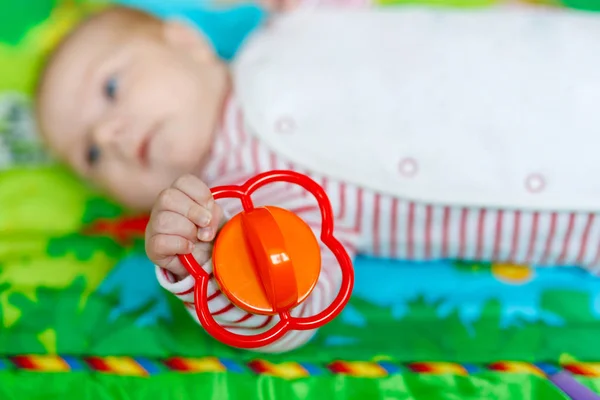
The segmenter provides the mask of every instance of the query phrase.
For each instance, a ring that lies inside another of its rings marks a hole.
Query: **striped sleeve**
[[[437,205],[404,200],[371,192],[361,193],[361,189],[346,188],[346,203],[352,202],[353,211],[350,215],[362,229],[365,252],[382,257],[409,260],[464,260],[542,266],[580,266],[598,274],[600,267],[600,214],[587,212],[549,211],[466,207]]]
[[[212,266],[210,262],[203,266],[210,275],[208,303],[210,312],[217,322],[229,330],[244,335],[256,334],[267,330],[275,325],[279,320],[278,316],[267,316],[248,313],[232,304],[220,290],[217,282],[212,274]],[[317,238],[321,238],[321,215],[319,207],[315,199],[301,188],[290,184],[273,184],[263,190],[259,189],[253,197],[254,206],[269,205],[276,205],[294,212],[308,224]],[[321,271],[318,282],[308,298],[290,312],[295,317],[307,317],[317,314],[331,304],[339,291],[341,280],[341,269],[333,253],[321,243],[322,257]],[[190,276],[178,281],[167,271],[157,267],[156,272],[158,280],[162,287],[171,292],[181,300],[194,319],[198,320],[195,309],[193,289],[195,284],[194,278]],[[256,350],[263,352],[285,352],[302,346],[314,335],[315,331],[292,331],[273,344]],[[356,246],[356,230],[346,228],[334,222],[334,235],[344,245],[350,256],[354,256],[353,250]],[[221,204],[226,214],[233,215],[242,210],[240,201],[230,201]]]

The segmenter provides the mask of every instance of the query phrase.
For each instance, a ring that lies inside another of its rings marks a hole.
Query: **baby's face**
[[[101,20],[84,27],[59,50],[46,72],[38,97],[39,115],[44,136],[54,152],[73,167],[78,173],[91,180],[127,206],[149,211],[157,194],[184,173],[199,172],[209,152],[228,89],[228,76],[226,66],[215,57],[213,51],[200,34],[179,24],[162,22],[136,29],[118,29],[117,24]]]

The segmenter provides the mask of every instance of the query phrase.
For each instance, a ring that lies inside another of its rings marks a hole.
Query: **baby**
[[[238,201],[215,202],[208,187],[225,184],[240,184],[260,172],[277,169],[292,169],[309,175],[325,188],[335,212],[335,234],[351,255],[361,253],[412,260],[459,259],[551,265],[581,265],[594,270],[600,263],[600,167],[597,105],[600,99],[600,20],[590,15],[531,10],[456,11],[409,8],[380,10],[299,10],[279,15],[249,37],[230,67],[219,59],[201,32],[180,22],[159,20],[142,12],[120,7],[105,11],[82,24],[56,49],[41,78],[37,99],[39,121],[50,148],[77,172],[129,207],[152,212],[146,235],[146,249],[162,286],[180,298],[194,316],[193,280],[176,256],[192,252],[207,271],[211,271],[211,244],[222,222],[242,208]],[[276,317],[248,314],[230,303],[213,279],[209,287],[209,307],[214,318],[230,330],[251,335],[277,323]],[[297,212],[320,236],[320,214],[314,198],[290,183],[259,189],[253,202],[280,206]],[[335,296],[341,280],[335,257],[323,248],[321,277],[310,297],[292,312],[296,316],[310,316],[325,308]],[[315,332],[293,332],[260,351],[279,352],[295,349],[308,341]],[[403,286],[381,277],[383,284]]]

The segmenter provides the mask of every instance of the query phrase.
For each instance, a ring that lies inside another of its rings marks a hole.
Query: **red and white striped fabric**
[[[321,175],[316,171],[307,171],[284,160],[247,132],[241,111],[233,97],[228,102],[221,131],[216,140],[212,156],[203,178],[211,186],[227,184],[241,184],[258,173],[276,169],[291,169],[308,175],[321,184],[328,194],[336,217],[334,233],[352,256],[358,253],[412,260],[459,259],[521,263],[543,265],[581,265],[593,269],[600,263],[600,214],[592,213],[545,212],[460,207],[417,203],[376,193],[348,182],[340,182]],[[320,236],[321,215],[315,199],[309,193],[294,185],[282,183],[259,189],[253,197],[254,203],[276,205],[292,210],[311,225],[316,236]],[[253,333],[267,329],[276,323],[276,318],[248,314],[232,305],[221,292],[213,278],[210,287],[209,307],[215,318],[225,326],[240,333]],[[322,274],[312,295],[292,313],[296,316],[314,315],[331,303],[338,291],[340,280],[339,266],[331,253],[324,247]],[[193,293],[194,279],[190,276],[176,283],[165,270],[157,269],[157,276],[162,286],[179,297],[194,316]],[[314,332],[292,332],[271,346],[258,350],[266,352],[279,352],[293,349],[307,342]],[[219,201],[229,216],[242,210],[238,200]],[[205,264],[204,269],[210,272],[213,266]]]

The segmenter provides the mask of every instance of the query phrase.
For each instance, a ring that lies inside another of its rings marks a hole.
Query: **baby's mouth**
[[[145,167],[149,167],[149,151],[151,142],[157,130],[158,130],[159,124],[155,124],[148,132],[144,137],[140,144],[138,151],[138,158],[141,164]]]
[[[149,161],[148,158],[148,151],[150,139],[149,137],[146,137],[142,142],[139,148],[138,155],[140,162],[143,166],[148,166]]]

